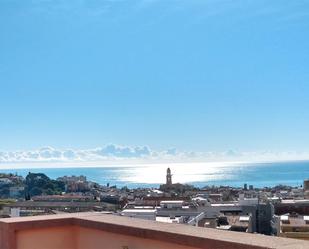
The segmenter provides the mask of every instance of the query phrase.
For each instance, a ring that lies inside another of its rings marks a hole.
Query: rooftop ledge
[[[309,242],[305,241],[252,234],[241,233],[226,231],[221,231],[214,229],[201,228],[185,225],[159,223],[159,222],[95,213],[78,213],[76,214],[52,215],[20,218],[0,219],[0,249],[43,249],[47,248],[58,249],[139,249],[154,248],[163,249],[173,248],[190,249],[198,248],[211,249],[270,249],[274,248],[287,249],[309,249]]]

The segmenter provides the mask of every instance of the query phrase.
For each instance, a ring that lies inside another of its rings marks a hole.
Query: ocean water
[[[104,185],[108,183],[117,187],[128,186],[129,188],[146,187],[156,187],[165,182],[166,167],[170,167],[173,175],[173,182],[185,183],[192,184],[199,187],[203,187],[207,185],[227,185],[237,187],[243,186],[244,183],[258,187],[271,186],[282,184],[293,186],[299,186],[303,184],[303,180],[309,178],[309,161],[299,161],[295,162],[283,162],[261,163],[226,163],[222,162],[212,163],[194,163],[172,164],[156,164],[129,166],[72,167],[54,168],[36,168],[2,169],[0,164],[0,173],[16,173],[25,177],[30,172],[36,173],[40,172],[45,174],[51,178],[55,179],[58,177],[66,175],[85,175],[90,180],[98,183]]]

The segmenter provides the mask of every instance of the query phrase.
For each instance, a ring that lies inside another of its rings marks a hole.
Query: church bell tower
[[[166,181],[166,185],[172,185],[172,176],[170,168],[167,168]]]

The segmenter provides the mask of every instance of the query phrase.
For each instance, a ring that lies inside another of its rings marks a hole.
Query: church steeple
[[[172,176],[170,168],[167,168],[166,183],[166,185],[172,185]]]

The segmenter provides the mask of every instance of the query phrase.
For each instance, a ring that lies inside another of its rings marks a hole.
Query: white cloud
[[[122,162],[126,163],[142,161],[143,162],[187,162],[210,161],[265,161],[288,160],[309,160],[309,152],[281,152],[269,151],[247,152],[241,152],[233,150],[229,150],[221,152],[204,152],[182,151],[172,148],[162,151],[156,151],[151,149],[147,146],[123,146],[110,144],[99,148],[81,150],[65,149],[58,149],[51,147],[44,147],[37,150],[29,151],[22,151],[0,152],[0,164],[15,163],[72,163],[77,162],[81,163],[86,162]]]
[[[37,150],[29,151],[0,152],[0,163],[37,162],[68,162],[97,161],[113,160],[122,159],[139,159],[149,157],[149,158],[156,154],[150,150],[147,146],[138,146],[132,147],[126,146],[122,146],[110,144],[104,147],[97,148],[93,149],[81,150],[65,149],[61,150],[50,147],[44,147]]]
[[[143,147],[135,147],[119,146],[111,144],[112,145],[107,145],[106,147],[100,148],[94,150],[90,150],[91,153],[106,157],[110,157],[110,156],[114,157],[127,158],[137,158],[151,155],[151,152],[149,148],[145,146]]]

